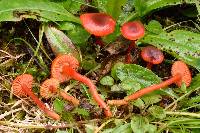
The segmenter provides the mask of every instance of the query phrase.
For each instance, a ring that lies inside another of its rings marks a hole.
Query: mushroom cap
[[[86,14],[82,14],[80,17],[81,22],[83,26],[89,33],[94,35],[97,36],[105,36],[114,32],[116,23],[114,19],[109,15],[104,13],[84,13]]]
[[[79,65],[79,64],[78,60],[74,57],[72,55],[68,54],[69,55],[60,55],[55,58],[52,63],[51,68],[51,77],[56,79],[60,81],[58,82],[62,82],[67,81],[71,79],[71,77],[64,74],[63,73],[63,66],[68,66],[74,69],[78,69]]]
[[[40,94],[42,97],[47,99],[53,97],[53,95],[57,93],[57,89],[59,86],[59,80],[58,80],[54,78],[50,78],[50,79],[45,80],[40,87]]]
[[[23,91],[22,86],[25,85],[26,85],[27,88],[31,90],[33,81],[33,76],[29,74],[24,74],[17,76],[13,82],[12,83],[12,87],[11,87],[13,94],[20,97],[24,97],[28,95]]]
[[[164,56],[162,52],[163,51],[161,51],[155,47],[151,46],[146,46],[148,47],[144,47],[141,52],[141,55],[144,61],[145,60],[147,62],[154,64],[159,64],[164,60]]]
[[[175,61],[173,65],[172,64],[171,72],[172,76],[174,76],[178,74],[182,75],[181,76],[181,80],[176,81],[175,84],[180,87],[181,87],[182,83],[185,83],[187,87],[190,85],[192,79],[191,74],[191,73],[188,67],[184,62],[180,61]]]
[[[145,34],[145,28],[143,24],[139,21],[131,21],[133,22],[128,22],[123,24],[121,28],[121,32],[124,37],[125,38],[131,40],[136,40],[142,38]]]

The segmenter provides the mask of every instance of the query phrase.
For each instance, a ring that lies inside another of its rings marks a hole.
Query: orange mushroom
[[[79,64],[76,58],[70,55],[60,55],[53,60],[51,68],[51,75],[52,77],[60,80],[60,82],[63,82],[68,80],[72,78],[76,80],[80,81],[87,85],[88,85],[90,92],[95,101],[99,104],[100,107],[104,109],[105,115],[108,117],[112,116],[112,114],[109,107],[103,100],[99,95],[96,89],[96,87],[89,78],[86,77],[82,75],[77,72],[76,73],[76,68],[77,70]]]
[[[48,116],[56,120],[59,120],[60,118],[60,116],[56,113],[54,111],[50,111],[44,104],[43,102],[39,100],[37,96],[31,91],[33,80],[33,79],[32,75],[28,74],[25,74],[21,75],[15,78],[15,79],[12,84],[12,90],[13,94],[20,97],[24,97],[28,95],[37,105],[40,109],[44,111]]]
[[[126,61],[127,63],[131,63],[131,51],[135,46],[135,41],[143,37],[145,33],[145,29],[143,25],[140,21],[131,21],[133,22],[128,22],[123,24],[121,28],[121,32],[124,37],[125,38],[129,40],[132,40],[132,42],[129,46],[128,51],[127,49]]]
[[[42,97],[47,99],[51,97],[58,92],[60,93],[58,94],[60,95],[66,100],[71,102],[75,105],[79,105],[79,100],[75,98],[74,97],[69,95],[62,90],[60,90],[58,91],[59,85],[60,83],[58,82],[60,81],[54,78],[50,78],[50,79],[45,80],[40,87],[40,94]]]
[[[173,83],[174,83],[180,87],[184,82],[187,87],[190,85],[192,79],[190,71],[188,67],[184,62],[180,61],[176,61],[172,66],[171,73],[172,73],[172,77],[169,79],[158,84],[153,85],[140,90],[136,92],[131,95],[128,96],[121,100],[110,100],[109,99],[108,104],[113,105],[119,105],[128,104],[128,101],[134,100],[141,97],[142,96],[151,92],[167,86]]]
[[[84,13],[86,14],[82,14],[80,17],[81,22],[83,26],[89,33],[94,35],[97,36],[105,36],[114,32],[116,23],[114,19],[110,16],[108,14],[102,13]]]
[[[143,59],[144,60],[147,62],[148,62],[147,67],[149,69],[151,69],[153,63],[154,64],[158,64],[162,63],[164,59],[164,55],[163,55],[162,51],[161,51],[155,47],[151,46],[149,46],[142,48],[141,55],[141,56]]]

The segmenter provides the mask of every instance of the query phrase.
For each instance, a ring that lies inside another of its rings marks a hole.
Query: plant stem
[[[166,111],[166,114],[169,115],[175,115],[188,116],[200,118],[200,114],[187,112],[176,112]]]
[[[62,90],[59,91],[60,96],[61,96],[66,100],[71,102],[75,105],[79,105],[79,100],[75,98],[74,97],[69,95]]]

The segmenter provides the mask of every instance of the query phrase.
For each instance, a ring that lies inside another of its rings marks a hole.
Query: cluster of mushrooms
[[[188,67],[184,62],[180,61],[175,61],[172,66],[171,71],[172,77],[169,79],[158,84],[147,87],[140,90],[120,100],[108,100],[107,103],[101,98],[97,91],[96,87],[90,79],[80,74],[76,71],[79,66],[79,61],[71,54],[64,54],[62,55],[58,55],[53,61],[51,67],[51,78],[44,81],[40,87],[40,95],[44,98],[48,99],[57,93],[65,99],[71,102],[76,106],[79,105],[79,100],[68,94],[66,92],[59,88],[59,84],[63,82],[69,81],[70,79],[74,79],[79,81],[87,85],[91,94],[93,98],[96,102],[104,111],[106,117],[111,117],[112,113],[108,105],[121,105],[128,104],[129,101],[134,100],[140,97],[153,91],[167,86],[174,83],[180,87],[184,82],[186,86],[189,86],[192,79],[190,71]],[[80,19],[83,26],[89,33],[99,37],[108,35],[114,32],[116,23],[114,19],[110,16],[104,13],[87,13],[80,16]],[[29,96],[38,106],[42,110],[50,117],[56,120],[60,119],[59,115],[53,111],[49,110],[38,98],[31,90],[33,82],[33,77],[29,74],[23,74],[15,78],[12,84],[12,90],[13,94],[20,97]],[[127,63],[131,63],[131,52],[132,48],[136,47],[135,42],[139,39],[143,37],[145,33],[145,29],[143,25],[140,21],[131,21],[133,22],[128,22],[122,25],[121,30],[122,35],[127,39],[132,41],[127,50],[126,61]],[[164,58],[163,53],[158,49],[152,46],[147,46],[142,49],[141,55],[144,60],[148,62],[147,68],[151,69],[152,64],[158,64],[162,62]]]

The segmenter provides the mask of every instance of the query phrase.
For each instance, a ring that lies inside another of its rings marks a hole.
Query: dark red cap
[[[154,64],[159,64],[164,60],[164,56],[162,52],[163,51],[161,51],[155,47],[151,46],[146,46],[148,47],[144,47],[141,52],[141,55],[144,61],[145,60],[147,62]]]
[[[84,28],[91,34],[95,35],[96,36],[105,36],[114,32],[115,27],[116,23],[114,19],[110,16],[104,13],[85,13],[87,14],[82,14],[80,17],[80,19]]]
[[[132,21],[134,22],[130,22],[124,23],[122,27],[121,28],[121,32],[123,36],[127,39],[131,40],[135,40],[139,39],[143,37],[145,33],[145,28],[143,24],[139,21]]]

